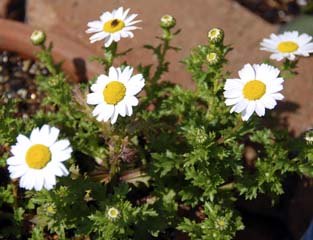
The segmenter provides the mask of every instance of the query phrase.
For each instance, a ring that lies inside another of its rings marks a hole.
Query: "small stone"
[[[29,72],[31,74],[36,74],[36,73],[38,69],[38,68],[37,64],[34,64],[30,67]]]
[[[24,60],[22,63],[22,71],[27,72],[28,71],[30,67],[32,62],[30,61],[32,60]]]
[[[27,90],[25,89],[19,89],[17,92],[17,93],[21,98],[25,99],[27,95]]]

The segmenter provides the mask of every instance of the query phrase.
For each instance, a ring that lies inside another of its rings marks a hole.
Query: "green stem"
[[[164,71],[165,64],[164,63],[166,54],[170,47],[170,40],[172,39],[172,35],[170,31],[165,29],[164,28],[162,40],[163,40],[163,45],[161,53],[159,57],[158,58],[158,65],[153,77],[152,76],[151,87],[153,88],[156,86],[157,82],[160,78]]]
[[[113,64],[115,57],[116,59],[117,51],[117,46],[118,46],[117,42],[113,41],[111,45],[107,48],[105,48],[104,58],[105,66],[105,71],[107,74],[110,68]]]

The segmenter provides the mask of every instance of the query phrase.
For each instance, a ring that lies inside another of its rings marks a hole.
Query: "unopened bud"
[[[215,227],[220,230],[225,230],[228,226],[228,224],[225,218],[221,217],[222,218],[218,218],[215,223]]]
[[[107,215],[109,219],[113,221],[117,219],[117,217],[118,219],[120,215],[120,211],[118,209],[114,207],[110,207],[107,211]]]
[[[173,28],[176,24],[176,20],[173,16],[169,15],[165,15],[161,18],[160,23],[161,28],[169,29]]]
[[[211,28],[213,29],[209,30],[208,34],[208,38],[209,42],[215,43],[219,43],[223,41],[224,37],[224,31],[222,29],[218,28]]]
[[[39,45],[43,45],[46,39],[46,36],[45,32],[39,30],[35,30],[31,35],[30,40],[31,38],[32,43],[37,46]]]
[[[304,136],[305,140],[308,144],[313,144],[313,128],[311,128],[306,131]]]
[[[210,64],[208,65],[213,65],[217,64],[220,60],[220,58],[217,53],[213,52],[209,53],[206,55],[207,62]]]

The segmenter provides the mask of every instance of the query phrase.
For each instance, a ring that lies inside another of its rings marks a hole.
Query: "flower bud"
[[[217,53],[213,52],[209,53],[206,55],[206,57],[207,61],[209,65],[213,65],[217,64],[220,60],[220,58]]]
[[[117,219],[117,217],[118,219],[120,215],[120,211],[118,209],[114,207],[110,207],[107,211],[107,215],[109,219],[113,221]]]
[[[35,30],[31,35],[30,40],[31,38],[32,43],[37,46],[39,45],[43,45],[46,39],[46,36],[45,32],[39,30]]]
[[[208,38],[209,42],[216,43],[221,43],[223,41],[224,37],[224,31],[222,29],[218,28],[211,28],[213,29],[209,30],[208,34]]]
[[[225,230],[228,226],[228,224],[225,218],[221,217],[222,218],[218,218],[215,223],[215,227],[220,230]]]
[[[173,16],[169,15],[165,15],[161,18],[160,23],[161,28],[168,29],[169,29],[173,28],[176,24],[176,20]]]
[[[305,133],[304,138],[307,144],[313,144],[313,128],[308,129]]]

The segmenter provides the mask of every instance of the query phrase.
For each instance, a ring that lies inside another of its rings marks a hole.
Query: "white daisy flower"
[[[103,75],[103,74],[98,77],[96,83],[91,86],[91,90],[94,92],[87,95],[87,103],[93,105],[97,105],[92,112],[93,116],[97,116],[97,121],[108,121],[110,118],[113,125],[116,121],[119,114],[123,117],[127,116],[125,115],[131,116],[133,112],[131,107],[138,105],[138,99],[134,96],[141,91],[145,84],[145,81],[142,74],[131,76],[133,72],[133,68],[127,66],[123,71],[119,68],[111,67],[109,70],[109,76]]]
[[[60,177],[68,175],[68,171],[62,162],[68,160],[71,156],[72,149],[68,140],[57,140],[59,133],[59,129],[44,124],[41,129],[37,128],[33,129],[29,138],[21,134],[18,135],[16,144],[11,147],[11,152],[13,156],[7,159],[8,168],[11,179],[20,178],[20,187],[30,190],[34,188],[37,192],[44,188],[51,190],[56,183],[56,176]]]
[[[297,31],[291,31],[293,32],[288,31],[278,35],[272,34],[271,33],[270,38],[262,39],[264,40],[260,43],[261,47],[260,49],[274,53],[270,57],[271,59],[275,59],[280,62],[284,57],[290,60],[295,60],[295,55],[304,56],[309,56],[310,53],[313,53],[313,46],[312,37],[304,33],[300,35]]]
[[[227,79],[224,88],[224,96],[227,100],[225,102],[227,106],[234,105],[229,112],[232,112],[242,113],[242,120],[247,121],[255,111],[258,116],[265,116],[265,108],[272,109],[276,106],[276,100],[281,100],[285,97],[279,93],[283,88],[282,84],[285,80],[279,76],[280,70],[274,67],[266,64],[257,65],[259,64],[250,65],[252,64],[246,64],[243,69],[238,72],[240,77],[237,79]]]
[[[123,10],[123,7],[119,7],[121,8],[116,9],[111,12],[108,11],[103,13],[100,17],[100,21],[94,21],[88,22],[87,26],[90,27],[86,31],[86,33],[96,33],[90,37],[90,42],[93,43],[104,39],[105,47],[109,47],[113,41],[118,42],[122,38],[126,38],[128,37],[133,38],[134,34],[130,31],[140,28],[132,25],[142,21],[140,20],[134,20],[138,14],[132,14],[128,16],[129,9]]]

